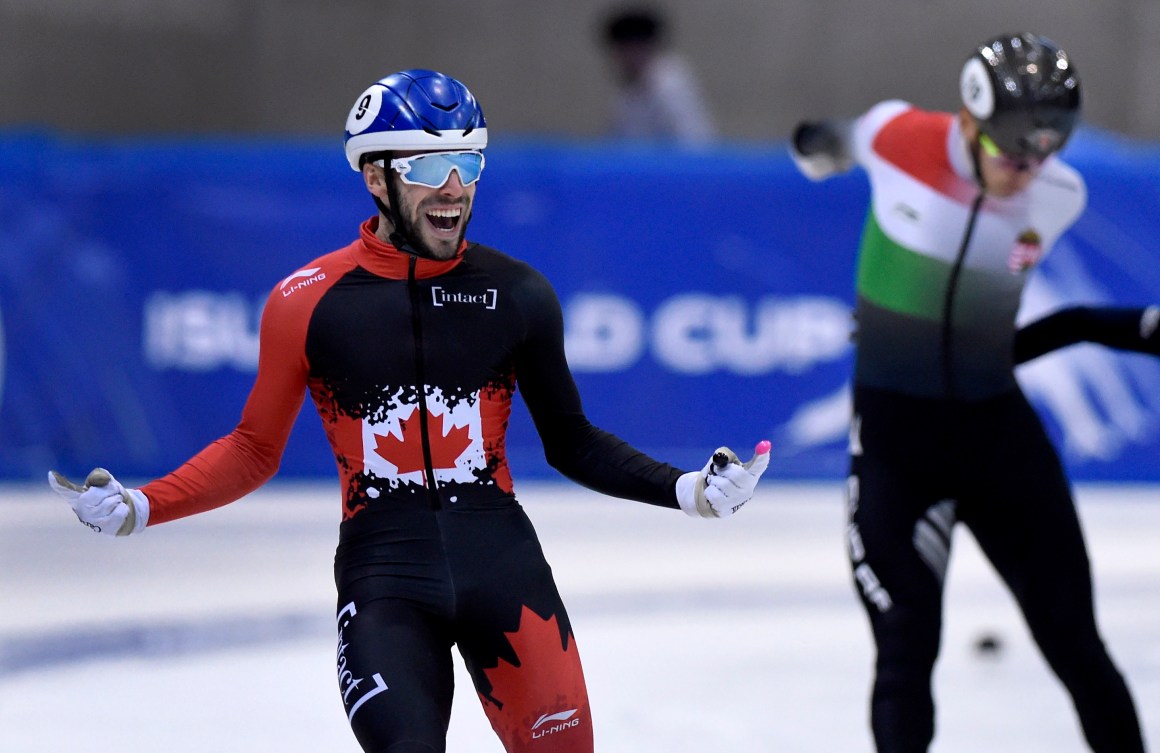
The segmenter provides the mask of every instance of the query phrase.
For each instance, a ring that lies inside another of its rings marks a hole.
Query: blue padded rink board
[[[337,695],[331,566],[339,507],[336,484],[296,485],[274,483],[236,504],[120,541],[90,534],[46,487],[0,486],[0,751],[7,753],[226,753],[357,752]],[[844,504],[840,483],[770,484],[738,517],[725,521],[696,521],[676,512],[602,497],[570,485],[517,483],[517,490],[539,532],[570,611],[586,671],[600,753],[701,753],[705,751],[870,752],[867,709],[872,650],[865,618],[857,606],[843,554]],[[1033,647],[1009,597],[960,526],[948,581],[943,649],[935,680],[939,714],[934,753],[1079,753],[1086,751],[1068,699]],[[1150,747],[1160,746],[1160,487],[1080,486],[1077,493],[1095,573],[1098,614],[1108,645],[1132,686]],[[448,748],[453,753],[501,753],[461,666]],[[974,645],[988,634],[1001,642],[998,652],[980,653]]]

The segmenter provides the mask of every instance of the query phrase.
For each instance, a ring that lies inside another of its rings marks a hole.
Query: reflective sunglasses
[[[449,179],[452,171],[457,171],[462,184],[466,187],[476,182],[481,175],[485,162],[482,152],[475,150],[450,152],[431,152],[390,160],[390,167],[397,172],[404,183],[433,188],[441,188]],[[385,160],[376,160],[374,164],[385,168]]]
[[[1034,156],[1014,157],[1003,152],[988,135],[980,133],[978,139],[981,148],[988,156],[1000,162],[1003,167],[1009,170],[1017,172],[1024,172],[1040,167],[1047,158],[1046,156]]]

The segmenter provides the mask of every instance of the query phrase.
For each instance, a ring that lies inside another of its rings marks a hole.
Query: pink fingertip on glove
[[[755,454],[765,454],[770,452],[772,446],[770,440],[762,440],[756,445],[755,450]]]

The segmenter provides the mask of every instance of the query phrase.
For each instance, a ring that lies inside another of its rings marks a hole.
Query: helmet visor
[[[397,172],[404,183],[434,188],[442,187],[449,179],[452,171],[456,171],[462,184],[468,186],[476,182],[481,175],[485,162],[482,152],[475,150],[449,152],[430,152],[390,160],[390,167]],[[380,160],[375,163],[384,167],[384,161]]]
[[[979,145],[983,152],[993,159],[1001,163],[1006,169],[1017,172],[1023,172],[1038,168],[1046,160],[1050,153],[1044,154],[1034,154],[1017,156],[1008,154],[1001,149],[992,138],[981,132],[978,137]]]

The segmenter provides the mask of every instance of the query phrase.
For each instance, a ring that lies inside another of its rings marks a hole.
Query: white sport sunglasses
[[[390,160],[390,167],[398,173],[402,181],[407,184],[435,188],[442,187],[450,177],[452,171],[458,172],[460,180],[465,187],[475,183],[481,175],[485,162],[483,152],[476,150],[446,152],[430,152]],[[381,159],[372,163],[385,168],[385,160]]]

